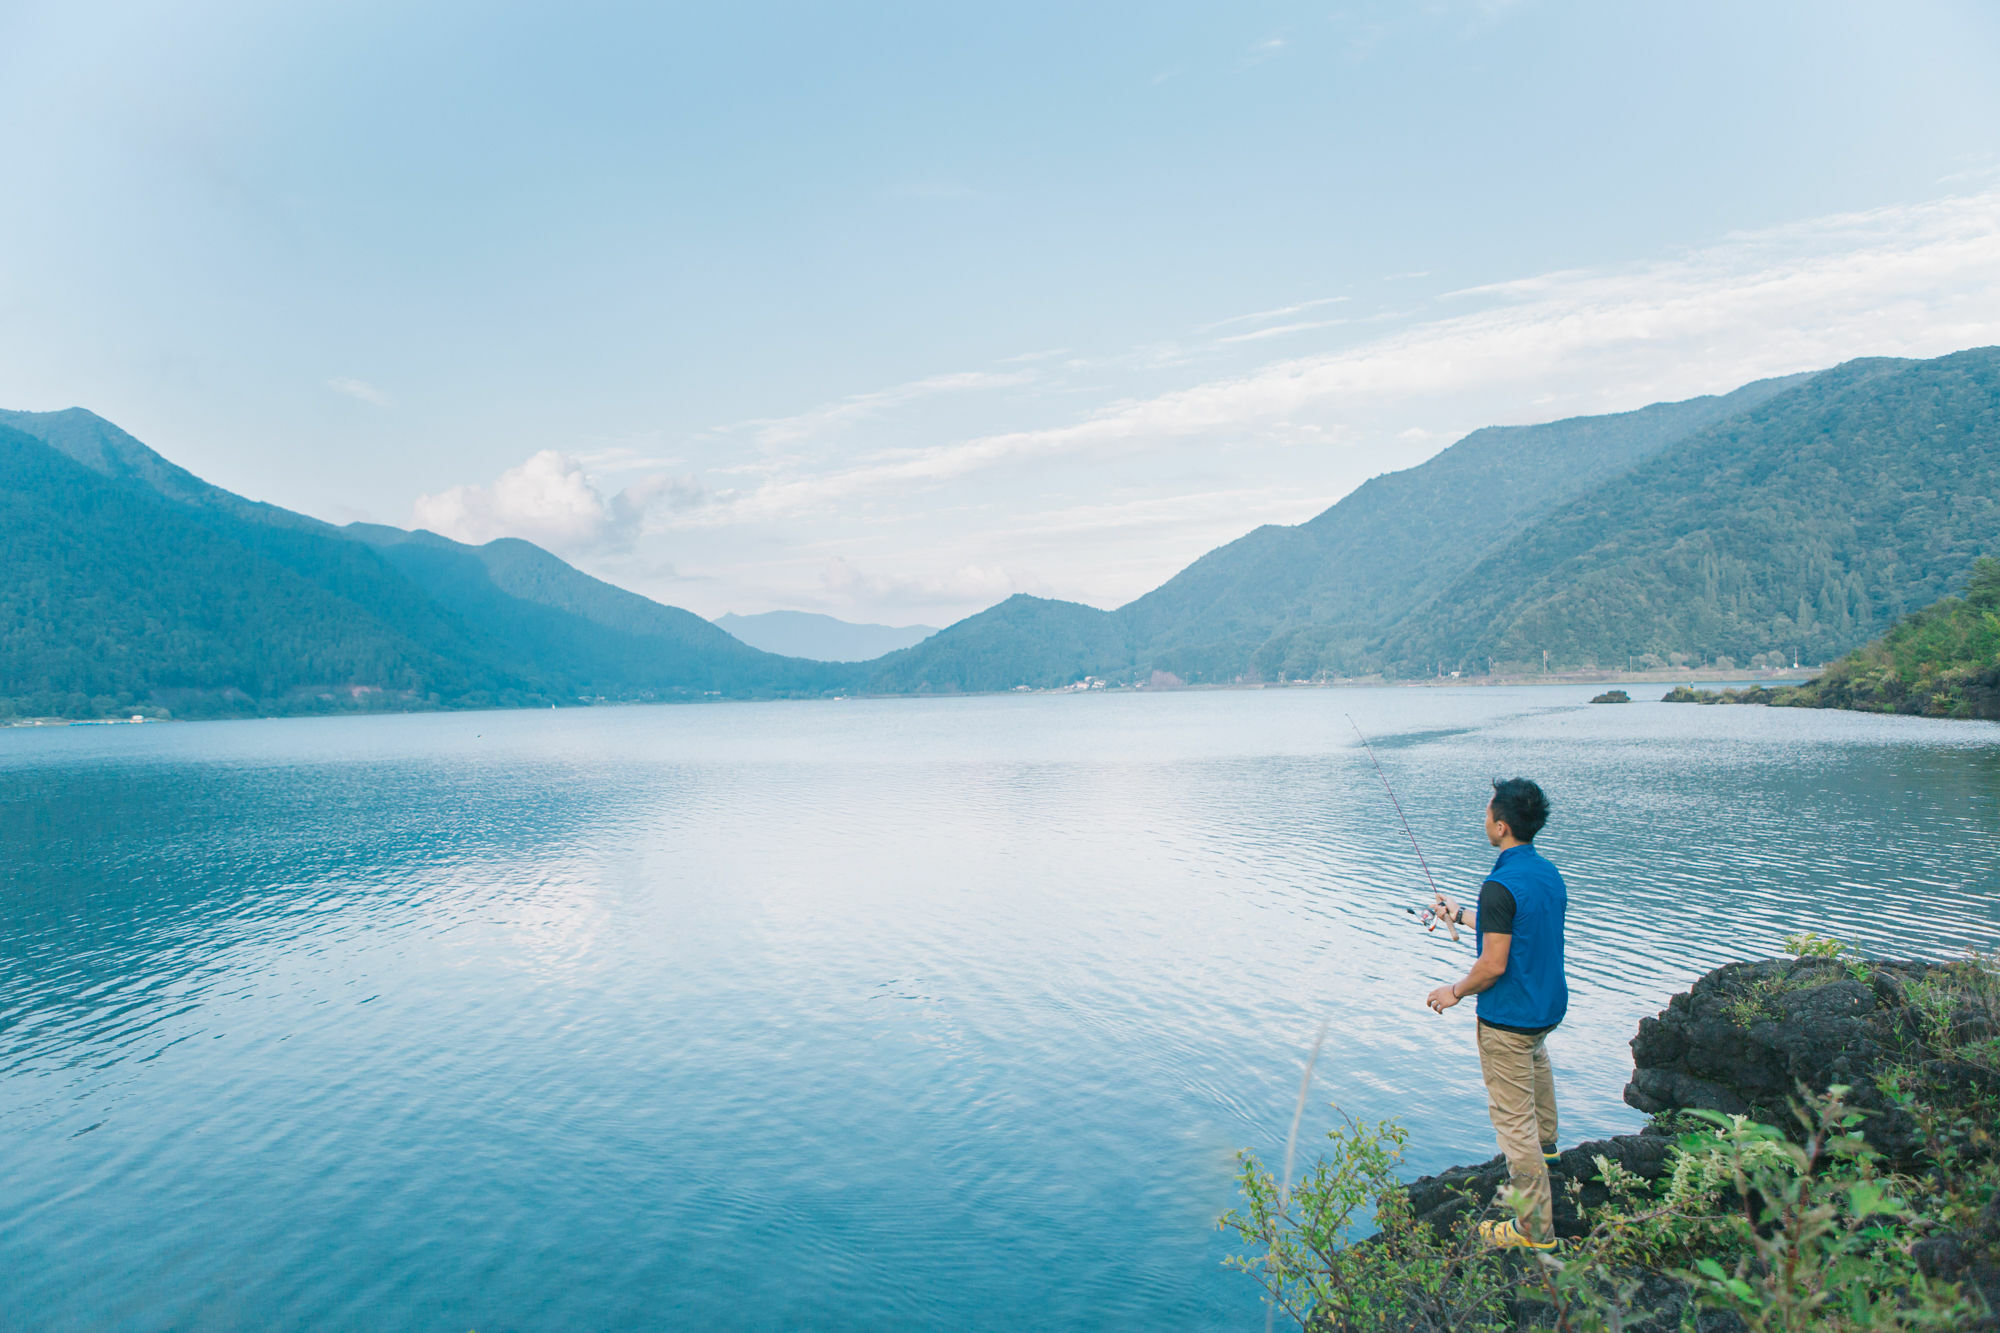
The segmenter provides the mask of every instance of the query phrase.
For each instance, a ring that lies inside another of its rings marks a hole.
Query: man
[[[1482,1223],[1481,1234],[1493,1246],[1552,1250],[1555,1244],[1549,1164],[1555,1161],[1558,1125],[1551,1068],[1544,1039],[1566,1014],[1568,996],[1563,956],[1567,893],[1562,876],[1532,845],[1548,816],[1547,798],[1535,782],[1518,778],[1497,781],[1485,817],[1487,837],[1500,854],[1480,891],[1476,917],[1469,922],[1462,908],[1439,892],[1433,912],[1439,919],[1476,926],[1478,957],[1463,980],[1432,990],[1426,1002],[1440,1015],[1468,995],[1477,995],[1478,1047],[1491,1118],[1515,1188],[1532,1200],[1525,1233],[1514,1219]]]

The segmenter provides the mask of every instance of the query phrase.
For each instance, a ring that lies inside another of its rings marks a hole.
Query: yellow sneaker
[[[1497,1220],[1479,1223],[1479,1236],[1488,1246],[1499,1249],[1522,1248],[1543,1252],[1556,1250],[1558,1243],[1554,1238],[1546,1242],[1537,1241],[1521,1231],[1514,1219]]]

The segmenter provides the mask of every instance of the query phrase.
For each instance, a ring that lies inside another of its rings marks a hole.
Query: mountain
[[[1449,588],[1392,632],[1384,656],[1410,669],[1441,660],[1451,666],[1538,661],[1545,649],[1553,666],[1616,666],[1676,652],[1743,663],[1762,653],[1827,661],[1876,636],[1901,616],[1940,597],[1980,554],[2000,550],[2000,348],[1985,348],[1930,360],[1865,359],[1844,363],[1747,411],[1696,432],[1556,511],[1470,566]]]
[[[1371,479],[1315,518],[1297,527],[1265,526],[1203,557],[1160,587],[1118,610],[1141,664],[1196,680],[1362,673],[1381,667],[1377,641],[1393,624],[1443,590],[1482,555],[1561,505],[1703,427],[1741,413],[1811,378],[1803,375],[1755,382],[1732,393],[1547,424],[1479,429],[1417,467]]]
[[[634,699],[958,692],[1066,685],[1078,679],[1225,681],[1537,665],[1572,667],[1839,657],[1948,592],[1979,555],[2000,551],[2000,347],[1922,361],[1873,359],[1635,412],[1475,432],[1420,466],[1373,479],[1304,525],[1261,528],[1203,557],[1158,589],[1114,611],[1020,595],[903,648],[858,664],[765,653],[696,616],[598,581],[525,541],[475,546],[379,525],[334,526],[210,486],[90,412],[0,413],[0,711],[88,713],[157,706],[185,715]],[[1868,670],[1904,672],[1898,638]]]
[[[883,660],[868,681],[875,691],[991,690],[1070,683],[1085,674],[1145,680],[1156,671],[1194,682],[1362,673],[1382,668],[1382,639],[1410,611],[1438,595],[1484,555],[1541,516],[1706,426],[1731,418],[1811,380],[1801,375],[1755,382],[1726,395],[1655,405],[1625,413],[1476,431],[1421,465],[1372,479],[1313,519],[1298,526],[1267,525],[1202,557],[1159,588],[1112,612],[1076,604],[1020,596],[943,630],[916,648]]]
[[[766,697],[848,689],[852,670],[758,653],[700,618],[590,578],[529,543],[505,540],[473,548],[432,534],[368,525],[340,528],[216,488],[169,462],[110,423],[79,408],[61,413],[0,413],[0,552],[10,577],[0,588],[0,712],[79,715],[152,708],[186,716],[279,713],[373,707],[451,707],[575,702],[580,698]]]
[[[1906,617],[1880,638],[1836,662],[1808,684],[1780,692],[1774,702],[1791,705],[2000,720],[2000,561],[1983,556],[1973,567],[1963,597],[1947,597]]]
[[[196,713],[307,711],[392,699],[417,707],[456,700],[507,703],[539,701],[541,681],[502,665],[460,626],[365,548],[316,534],[260,525],[176,502],[124,477],[106,477],[19,430],[0,428],[0,561],[9,575],[0,588],[0,691],[13,713],[91,715],[142,707]]]
[[[719,617],[712,623],[746,644],[773,654],[830,662],[859,662],[875,659],[887,653],[912,646],[938,632],[934,627],[917,625],[897,627],[875,624],[857,624],[822,614],[783,610],[744,616],[731,613]]]
[[[499,539],[476,548],[425,531],[411,532],[380,525],[356,524],[342,530],[371,547],[426,594],[494,646],[504,661],[532,662],[562,688],[579,696],[637,699],[715,694],[741,698],[836,692],[849,687],[853,672],[824,663],[777,656],[752,648],[694,613],[657,603],[584,574],[539,547],[518,539]]]
[[[943,693],[1006,690],[1019,686],[1045,688],[1069,684],[1088,674],[1101,674],[1130,662],[1130,644],[1116,615],[1080,604],[1016,594],[994,607],[958,622],[921,643],[869,664],[865,688],[876,693]]]
[[[1541,666],[1616,668],[1686,661],[1828,660],[1863,644],[1908,611],[1936,599],[1978,554],[2000,549],[2000,349],[1986,347],[1926,361],[1865,358],[1816,374],[1756,382],[1730,394],[1542,425],[1478,430],[1420,466],[1373,479],[1305,525],[1262,527],[1198,560],[1161,587],[1114,611],[1017,597],[876,664],[869,686],[880,691],[982,689],[1066,683],[1084,674],[1139,681],[1161,671],[1194,682]]]

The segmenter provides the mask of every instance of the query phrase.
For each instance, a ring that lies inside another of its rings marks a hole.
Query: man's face
[[[1485,812],[1485,830],[1491,846],[1499,846],[1508,833],[1508,826],[1496,817],[1493,807],[1489,804]]]

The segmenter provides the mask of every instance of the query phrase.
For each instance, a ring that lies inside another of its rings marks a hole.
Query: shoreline
[[[1711,668],[1697,670],[1630,672],[1586,671],[1394,680],[1379,677],[1154,685],[1148,684],[1036,687],[1014,687],[1008,690],[753,696],[669,699],[581,700],[551,705],[379,708],[332,711],[322,710],[186,717],[147,716],[136,721],[127,712],[114,717],[70,718],[57,716],[11,717],[0,721],[0,730],[89,726],[156,725],[177,722],[239,722],[307,718],[420,715],[480,712],[530,712],[607,707],[666,706],[791,702],[831,702],[1005,697],[1010,695],[1143,694],[1311,689],[1414,689],[1584,685],[1727,683],[1788,685],[1808,682],[1823,668],[1807,667],[1792,671],[1727,671]]]

